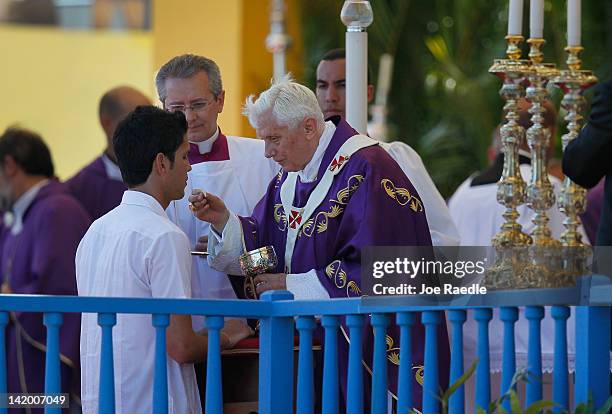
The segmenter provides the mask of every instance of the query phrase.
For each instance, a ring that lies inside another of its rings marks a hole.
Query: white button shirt
[[[189,242],[185,234],[169,220],[160,204],[150,195],[140,192],[127,190],[120,205],[93,223],[81,242],[76,253],[76,273],[79,296],[159,298],[191,298],[190,272],[191,262]],[[114,360],[116,413],[121,414],[152,413],[155,341],[155,333],[150,315],[119,314],[113,332],[113,351]],[[101,333],[96,314],[83,314],[81,328],[81,388],[83,413],[97,413],[99,401],[99,388]],[[168,357],[167,367],[168,377],[169,413],[202,413],[193,364],[180,364]]]

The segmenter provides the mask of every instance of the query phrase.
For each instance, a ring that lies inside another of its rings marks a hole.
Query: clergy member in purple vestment
[[[150,100],[143,93],[129,86],[120,86],[110,90],[103,95],[99,104],[99,120],[105,134],[107,143],[103,154],[98,157],[65,183],[74,197],[78,199],[89,214],[92,221],[97,219],[119,205],[126,187],[122,180],[121,173],[118,166],[112,140],[114,132],[119,122],[129,113],[138,106],[151,104]]]
[[[4,224],[0,238],[0,268],[2,272],[2,293],[23,294],[76,295],[75,264],[74,260],[77,246],[90,224],[88,215],[81,206],[54,177],[54,170],[49,150],[38,135],[21,129],[9,129],[0,138],[0,197],[8,207],[10,220]],[[41,313],[11,312],[6,337],[8,393],[44,393],[46,339],[46,331]],[[79,393],[79,342],[80,314],[64,314],[60,332],[61,393]],[[31,409],[33,413],[42,413],[43,409]]]
[[[264,140],[266,156],[275,160],[283,168],[251,215],[245,218],[231,213],[220,198],[197,191],[190,198],[194,215],[212,224],[209,240],[210,265],[220,270],[238,272],[237,258],[243,251],[273,244],[279,260],[275,273],[260,275],[255,278],[257,293],[269,290],[288,290],[298,299],[322,299],[356,297],[362,296],[361,265],[361,250],[368,246],[431,246],[431,239],[423,204],[411,183],[391,156],[372,139],[358,134],[350,125],[336,117],[333,122],[325,122],[313,91],[285,78],[275,83],[255,101],[250,96],[245,106],[245,111],[258,136]],[[414,372],[418,372],[423,363],[424,327],[418,323],[413,332],[415,339],[413,349]],[[445,328],[439,331],[441,381],[447,380],[449,350]],[[341,385],[346,392],[347,344],[341,334]],[[389,390],[395,394],[397,383],[397,360],[389,358]],[[371,361],[371,328],[366,328],[366,362]],[[415,381],[415,402],[421,400],[421,386]],[[398,344],[397,331],[394,326],[387,333]]]

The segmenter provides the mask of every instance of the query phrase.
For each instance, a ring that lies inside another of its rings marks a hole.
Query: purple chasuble
[[[70,195],[62,184],[53,179],[42,187],[24,214],[22,231],[14,236],[8,227],[3,228],[0,237],[0,267],[4,281],[8,281],[11,291],[17,294],[76,295],[75,255],[78,244],[91,223],[88,215],[78,202]],[[42,313],[29,313],[11,312],[9,324],[6,333],[6,344],[8,388],[9,393],[44,393],[46,334]],[[60,329],[61,393],[80,394],[79,354],[80,314],[68,313],[63,315],[63,322]],[[44,409],[32,409],[32,413],[42,413]]]
[[[88,213],[93,221],[102,216],[120,204],[123,194],[127,188],[123,182],[108,177],[102,157],[98,157],[91,163],[85,167],[73,177],[65,182],[65,184],[71,193],[81,204]]]
[[[204,154],[200,154],[198,145],[190,142],[190,147],[188,157],[191,165],[197,164],[202,162],[211,161],[224,161],[230,159],[228,145],[226,136],[219,130],[219,134],[212,146],[210,152]]]
[[[604,193],[605,177],[598,184],[587,192],[586,200],[587,202],[586,207],[586,211],[579,216],[581,220],[588,237],[591,245],[595,245],[597,240],[597,233],[601,215],[602,208],[604,200]]]
[[[376,145],[358,150],[351,155],[345,166],[334,178],[333,183],[322,203],[304,223],[297,237],[291,263],[291,273],[303,273],[315,269],[320,282],[332,298],[361,297],[361,249],[367,246],[431,246],[430,234],[423,206],[416,191],[399,166],[384,149]],[[280,196],[281,187],[288,174],[281,172],[271,183],[265,195],[256,207],[251,217],[240,217],[247,250],[273,244],[280,262],[274,272],[285,272],[285,246],[288,226],[296,218],[287,215],[283,208]],[[340,121],[324,155],[315,182],[308,183],[297,182],[293,207],[304,208],[310,195],[344,143],[357,132],[344,121]],[[438,343],[441,387],[446,388],[449,375],[448,370],[450,353],[445,323],[439,328]],[[419,323],[413,327],[413,374],[424,361],[424,326]],[[346,397],[346,376],[348,364],[348,344],[341,332],[339,340],[339,365],[341,386]],[[371,327],[365,325],[364,360],[371,368],[373,339]],[[389,352],[388,369],[390,391],[396,394],[398,370]],[[394,324],[386,331],[397,347],[399,343],[399,329]],[[414,402],[420,407],[422,386],[414,381]],[[369,410],[369,387],[367,387],[365,408]],[[348,336],[348,329],[343,325],[344,330]]]

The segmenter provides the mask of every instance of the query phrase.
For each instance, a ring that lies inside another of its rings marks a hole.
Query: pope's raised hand
[[[226,207],[222,199],[216,196],[198,189],[194,189],[192,193],[189,197],[189,206],[195,216],[199,219],[208,222],[220,233],[222,232],[229,218],[229,211]]]

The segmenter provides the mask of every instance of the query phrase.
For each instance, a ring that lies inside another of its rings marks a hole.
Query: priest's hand
[[[266,273],[256,276],[254,279],[255,286],[257,294],[260,295],[265,291],[274,290],[286,290],[286,273],[280,273],[272,274]]]
[[[221,341],[221,345],[223,349],[228,349],[232,348],[240,341],[254,334],[253,330],[241,319],[227,319],[222,330],[220,331]]]
[[[189,197],[189,207],[197,218],[203,221],[209,222],[217,232],[222,233],[225,226],[229,218],[229,211],[226,207],[222,199],[216,196],[198,189],[194,189],[192,193]]]
[[[195,251],[202,252],[206,252],[208,248],[208,237],[207,235],[199,238],[198,239],[195,246]]]

